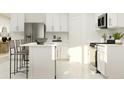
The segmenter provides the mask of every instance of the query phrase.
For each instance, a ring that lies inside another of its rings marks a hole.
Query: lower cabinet
[[[61,50],[61,58],[64,59],[69,59],[68,51],[68,47],[67,46],[63,46]]]
[[[124,55],[123,57],[124,53],[124,46],[122,45],[110,44],[112,45],[108,44],[109,45],[101,44],[103,45],[98,45],[97,48],[97,69],[101,74],[107,78],[114,79],[120,79],[124,78]]]
[[[29,61],[30,59],[29,64],[29,78],[34,79],[54,79],[56,75],[56,72],[55,69],[56,71],[55,67],[56,69],[55,64],[56,64],[55,61],[55,47],[51,46],[42,46],[39,45],[35,46],[29,46]]]
[[[57,56],[56,54],[57,60],[68,59],[69,59],[68,52],[68,47],[66,46],[57,46],[57,52],[56,50],[57,54],[56,52]]]
[[[97,55],[97,60],[98,64],[97,62],[98,70],[100,73],[101,71],[101,74],[105,75],[105,62],[103,58],[105,54],[106,53],[102,52],[98,51],[97,53],[98,57]]]

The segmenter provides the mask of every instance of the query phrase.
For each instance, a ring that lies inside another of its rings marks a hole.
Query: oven
[[[95,44],[93,45],[94,44],[91,45],[90,43],[89,54],[89,58],[90,64],[96,68],[97,68],[97,49]]]
[[[97,73],[98,73],[100,72],[96,69],[98,69],[97,66],[97,44],[112,44],[110,43],[103,43],[95,42],[97,43],[93,42],[95,43],[90,43],[89,54],[89,59],[90,63],[94,68],[95,66],[96,72]]]

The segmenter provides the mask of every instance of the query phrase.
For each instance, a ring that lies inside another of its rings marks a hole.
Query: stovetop
[[[89,44],[91,45],[89,46],[94,47],[98,44],[110,44],[108,43],[102,42],[104,43],[100,42],[93,42]]]

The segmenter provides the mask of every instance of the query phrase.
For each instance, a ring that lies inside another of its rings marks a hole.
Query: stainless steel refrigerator
[[[43,23],[25,23],[24,28],[25,26],[24,37],[25,43],[36,42],[38,38],[45,38],[46,29],[46,25]]]

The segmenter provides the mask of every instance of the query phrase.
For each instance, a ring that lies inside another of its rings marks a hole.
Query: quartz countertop
[[[96,44],[99,46],[104,46],[117,47],[124,47],[124,44]]]
[[[29,43],[20,45],[20,46],[24,46],[35,47],[47,47],[58,46],[54,43],[45,43],[42,45],[35,43],[37,42],[31,42],[33,43]]]

